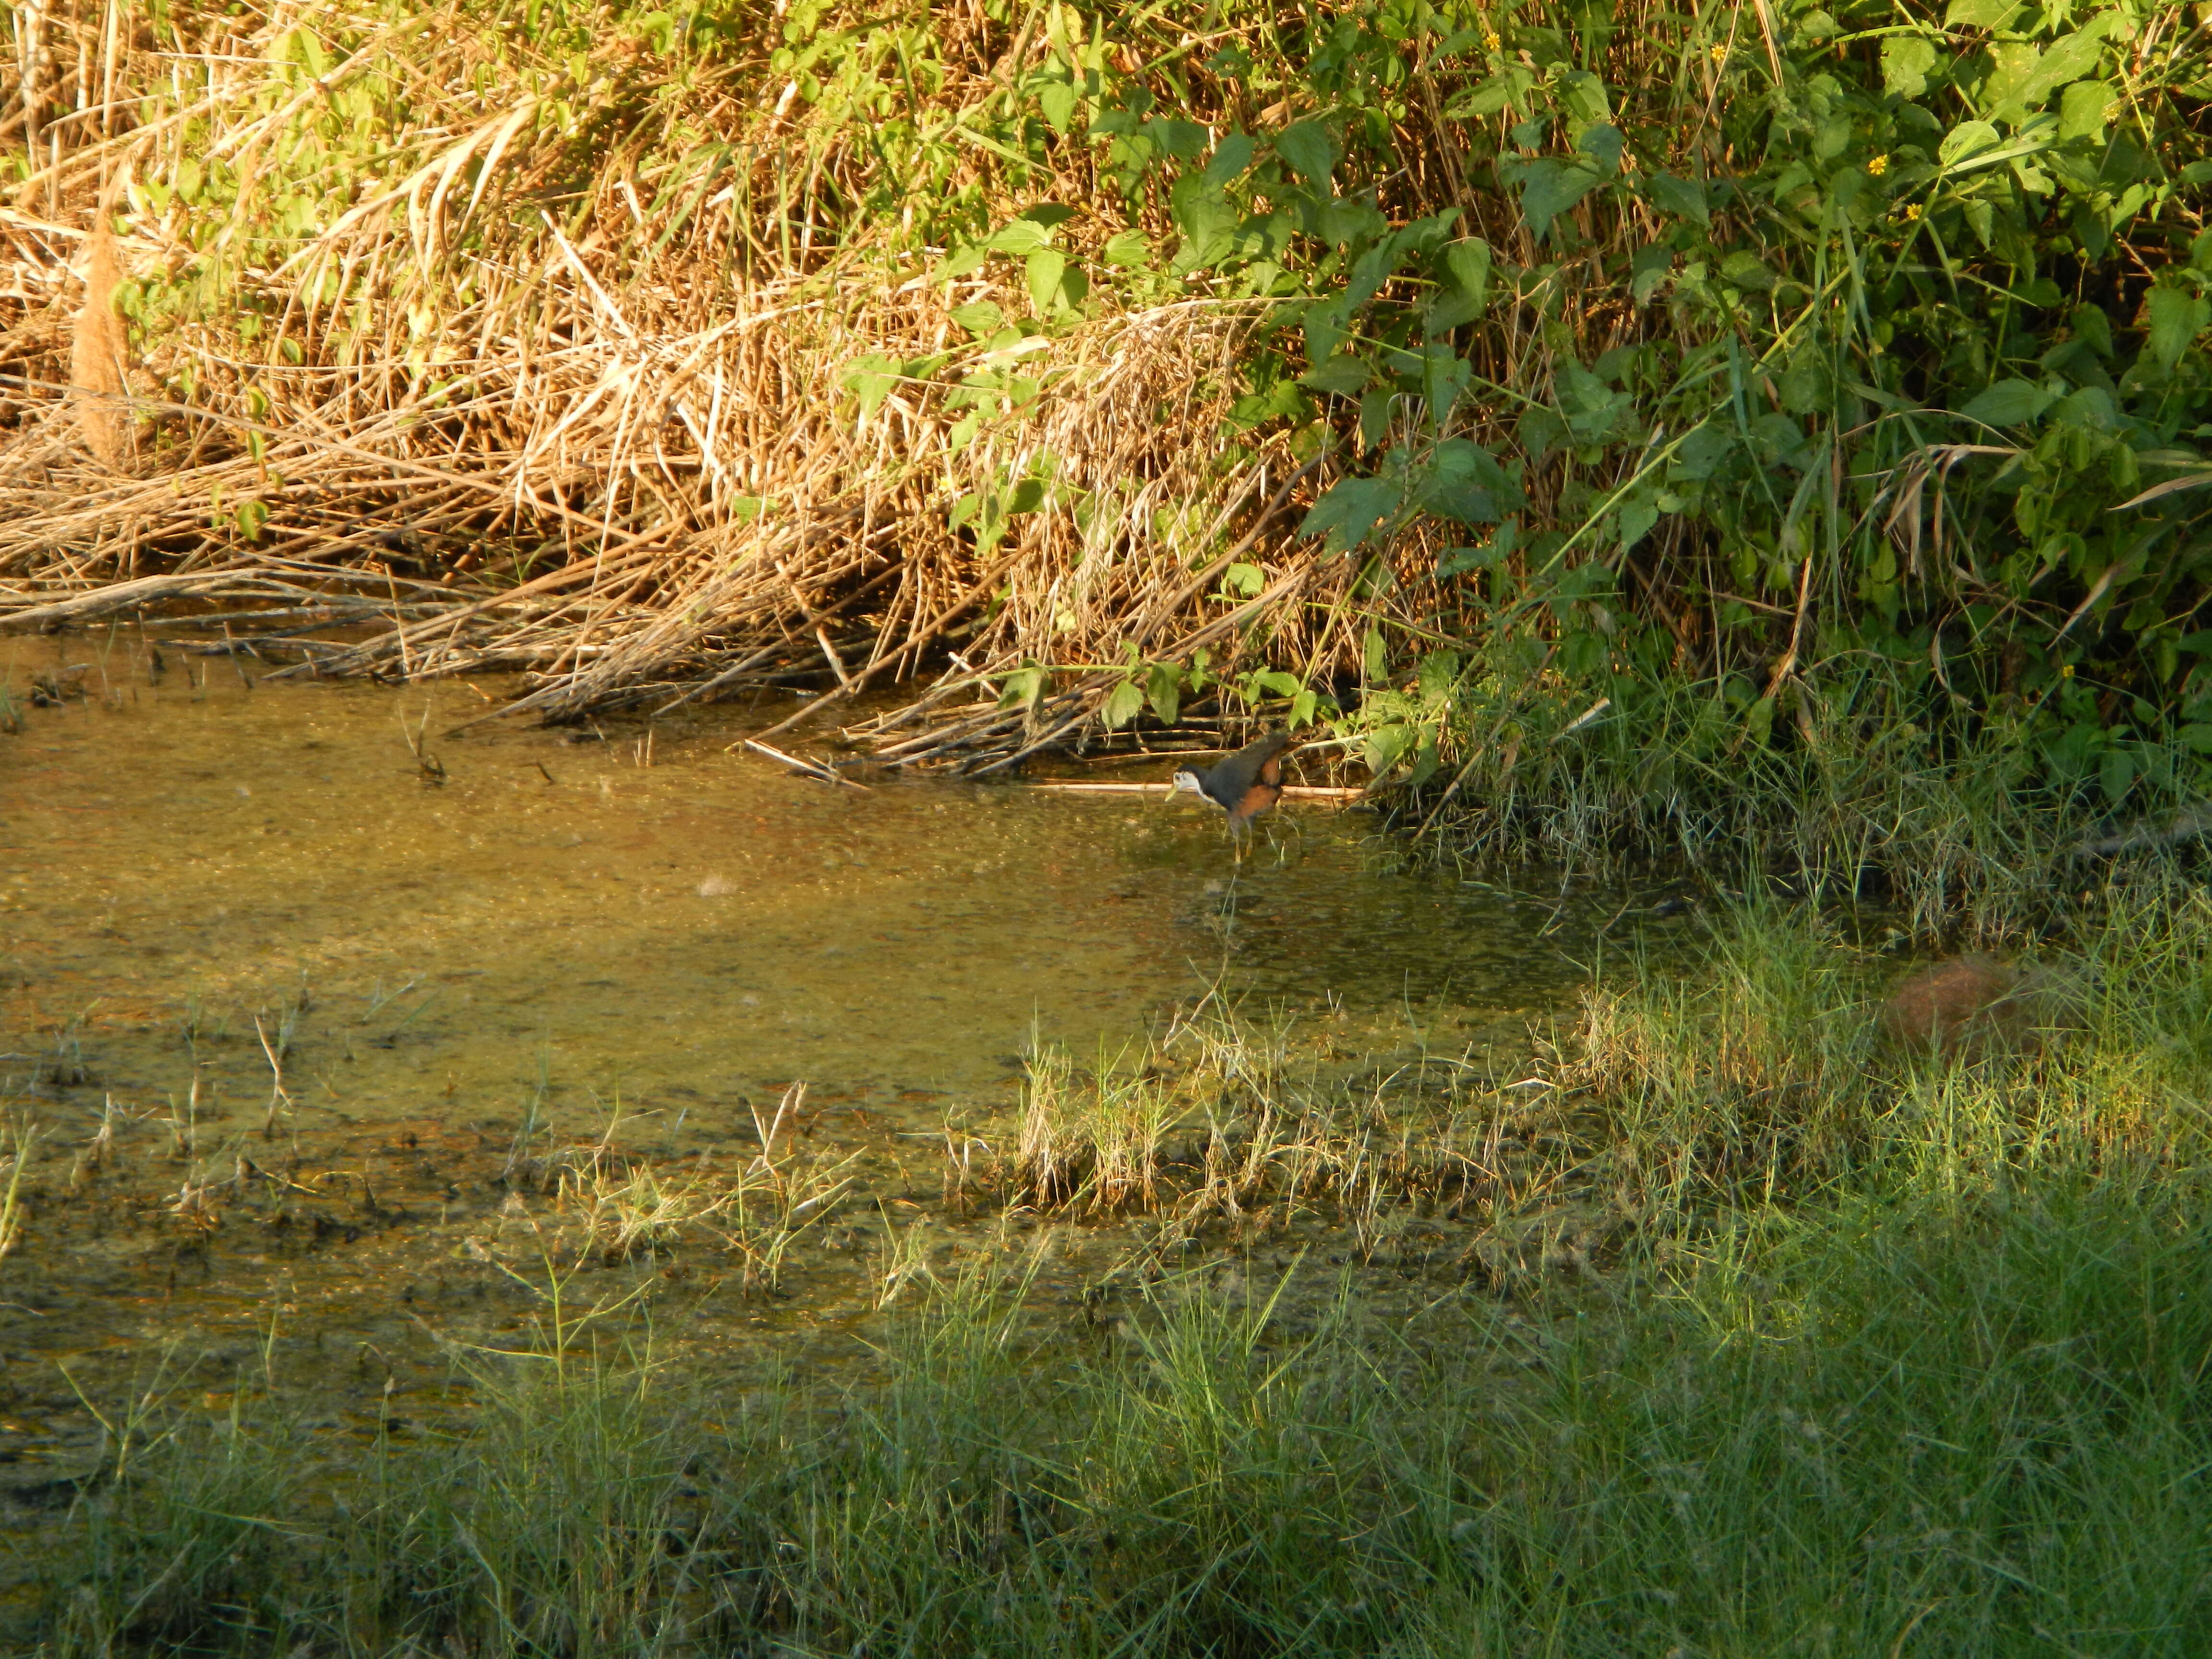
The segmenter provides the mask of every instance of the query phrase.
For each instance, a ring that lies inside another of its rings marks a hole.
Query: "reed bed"
[[[933,282],[945,251],[905,234],[922,180],[908,178],[906,221],[856,222],[851,206],[890,187],[856,110],[757,98],[782,30],[775,15],[738,13],[670,46],[655,20],[572,7],[313,14],[74,12],[65,5],[23,14],[41,33],[44,88],[99,85],[113,97],[42,129],[57,155],[20,185],[5,228],[19,302],[7,339],[0,566],[17,623],[74,622],[165,599],[350,592],[383,600],[395,626],[359,644],[279,641],[315,672],[428,676],[498,663],[532,672],[517,711],[650,707],[819,676],[844,695],[965,661],[960,682],[1031,659],[1119,660],[1107,640],[1187,657],[1211,535],[1261,510],[1300,470],[1279,438],[1254,441],[1227,421],[1255,304],[1205,293],[1074,309],[1024,295],[1018,266]],[[933,21],[927,40],[932,101],[961,120],[997,104],[1005,41],[980,13]],[[66,347],[118,301],[132,324],[128,383],[64,396]],[[1031,197],[1094,198],[1085,157],[1023,180]],[[1011,186],[970,158],[932,190],[1003,203]],[[1101,201],[1083,234],[1098,243],[1128,227]],[[994,727],[1035,734],[1032,708]]]

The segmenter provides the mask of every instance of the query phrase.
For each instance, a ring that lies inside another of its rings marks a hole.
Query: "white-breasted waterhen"
[[[1189,769],[1179,769],[1173,776],[1170,795],[1192,793],[1212,802],[1225,811],[1232,837],[1241,837],[1249,831],[1252,820],[1274,807],[1282,793],[1283,753],[1293,742],[1289,732],[1276,732],[1260,738],[1202,772]]]

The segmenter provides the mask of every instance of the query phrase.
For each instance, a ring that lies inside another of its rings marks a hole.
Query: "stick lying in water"
[[[1164,783],[1073,782],[1043,781],[1024,786],[1031,789],[1062,793],[1170,793],[1173,786]],[[1282,796],[1287,799],[1358,799],[1365,794],[1364,788],[1288,786],[1283,788]]]
[[[805,775],[822,781],[868,793],[868,787],[844,777],[825,765],[800,759],[753,739],[741,739],[744,748],[757,752]]]

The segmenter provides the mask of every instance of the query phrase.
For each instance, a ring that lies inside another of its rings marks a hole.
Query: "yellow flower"
[[[1709,48],[1711,63],[1719,64],[1724,62],[1728,54],[1726,46],[1717,44]]]
[[[2061,678],[2069,679],[2075,676],[2075,665],[2070,664],[2063,665],[2060,671]]]
[[[1876,155],[1867,163],[1867,170],[1871,176],[1880,177],[1885,174],[1887,169],[1888,159],[1886,154]]]
[[[1921,218],[1923,210],[1919,204],[1908,204],[1904,210],[1904,216],[1907,222],[1917,222]]]
[[[1486,30],[1482,40],[1486,51],[1494,52],[1499,50],[1502,44],[1500,36],[1493,30]]]

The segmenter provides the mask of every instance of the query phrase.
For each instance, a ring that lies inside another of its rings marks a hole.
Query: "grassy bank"
[[[393,1438],[331,1467],[317,1437],[266,1421],[185,1429],[68,1531],[81,1540],[58,1573],[48,1651],[578,1652],[1433,1653],[1839,1652],[2195,1651],[2212,1594],[2202,1369],[2212,1341],[2201,1205],[2152,1200],[2125,1183],[2069,1182],[2037,1198],[1847,1206],[1682,1270],[1662,1297],[1629,1309],[1596,1291],[1522,1314],[1466,1302],[1395,1332],[1364,1322],[1352,1299],[1302,1319],[1267,1318],[1267,1276],[1224,1292],[1196,1278],[1159,1283],[1109,1335],[1029,1331],[1002,1297],[974,1285],[948,1294],[896,1340],[888,1383],[817,1404],[802,1382],[702,1398],[612,1366],[568,1382],[509,1376],[490,1389],[476,1427],[451,1439]]]
[[[367,1442],[286,1417],[283,1378],[244,1377],[233,1413],[143,1401],[112,1467],[39,1533],[46,1652],[1066,1652],[1070,1653],[2194,1652],[2212,1607],[2204,1379],[2212,1345],[2203,1212],[2212,922],[2200,892],[2114,894],[2107,922],[2045,956],[2064,1011],[2039,1053],[1962,1065],[1881,1050],[1872,1012],[1893,971],[1802,914],[1740,916],[1700,961],[1611,975],[1492,1162],[1544,1142],[1557,1182],[1523,1270],[1435,1283],[1408,1316],[1375,1317],[1375,1277],[1406,1258],[1368,1249],[1346,1212],[1327,1250],[1293,1249],[1286,1210],[1358,1194],[1296,1172],[1356,1165],[1357,1137],[1278,1133],[1233,1235],[1217,1212],[1199,1251],[1106,1280],[1076,1308],[1033,1298],[1038,1257],[1018,1227],[891,1321],[866,1375],[681,1376],[650,1365],[651,1330],[613,1317],[524,1359],[461,1354],[475,1406],[444,1426],[400,1424]],[[1224,1178],[1202,1154],[1133,1165],[1126,1150],[1163,1108],[1048,1061],[1024,1152],[970,1200],[1065,1221],[1112,1206],[1168,1218]],[[1311,1123],[1289,1069],[1222,1061],[1218,1042],[1177,1084],[1224,1144],[1258,1146],[1249,1111]],[[1382,1206],[1441,1221],[1437,1193],[1405,1180]],[[1470,1211],[1447,1231],[1475,1238],[1504,1218]]]
[[[1875,865],[1932,911],[1983,890],[2004,918],[2009,858],[2200,793],[2208,743],[2203,501],[2212,246],[2203,222],[2210,33],[2196,9],[2117,0],[2056,10],[1984,1],[1689,8],[1371,1],[1212,6],[1200,29],[1144,8],[984,0],[969,8],[703,7],[684,12],[549,2],[416,9],[18,8],[9,297],[0,301],[0,568],[15,614],[51,622],[187,592],[324,607],[263,644],[331,672],[443,673],[497,661],[538,676],[522,706],[556,714],[785,689],[909,689],[910,707],[852,733],[888,762],[987,769],[1115,731],[1321,723],[1421,823],[1470,847],[1593,859],[1761,841],[1833,885]],[[321,617],[393,623],[373,641],[315,641]]]

